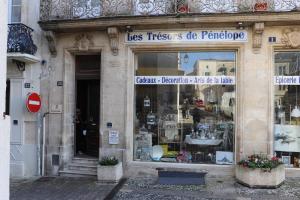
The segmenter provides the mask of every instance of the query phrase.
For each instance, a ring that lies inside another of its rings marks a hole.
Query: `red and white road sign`
[[[40,96],[36,93],[30,93],[27,98],[26,102],[26,106],[29,112],[30,112],[34,113],[39,111],[41,107],[41,101]]]

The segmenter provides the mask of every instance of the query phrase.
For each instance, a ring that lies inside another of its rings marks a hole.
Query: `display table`
[[[202,139],[194,138],[196,139],[191,138],[191,136],[190,135],[186,135],[184,142],[187,144],[193,145],[210,146],[217,146],[221,144],[223,140],[217,139]]]

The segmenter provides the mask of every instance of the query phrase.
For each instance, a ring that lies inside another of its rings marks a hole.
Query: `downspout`
[[[44,176],[45,174],[45,151],[46,135],[46,116],[52,114],[61,114],[61,112],[45,112],[42,117],[42,153],[40,161],[42,163],[40,164],[42,169],[41,170],[41,175]]]
[[[42,176],[46,175],[45,174],[45,134],[46,136],[45,132],[45,128],[46,130],[45,125],[46,124],[45,119],[46,115],[50,114],[51,113],[47,112],[43,114],[42,120],[43,124],[42,139],[42,169],[41,173],[42,171]]]
[[[41,138],[40,140],[41,136],[41,130],[42,126],[41,119],[41,113],[39,112],[37,116],[38,127],[37,140],[37,160],[38,158],[37,163],[38,174],[40,177],[41,173],[41,140],[40,142]]]

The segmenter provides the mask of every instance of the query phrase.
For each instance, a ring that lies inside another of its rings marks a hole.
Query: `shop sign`
[[[247,37],[247,30],[198,30],[194,31],[159,31],[137,32],[127,32],[125,40],[128,43],[154,43],[175,42],[175,43],[182,42],[247,42],[248,38]]]
[[[234,85],[235,83],[235,77],[233,76],[135,76],[135,84],[138,85],[178,85],[176,84],[183,85],[205,84],[218,85]]]
[[[300,85],[300,76],[274,76],[274,84],[277,85]]]

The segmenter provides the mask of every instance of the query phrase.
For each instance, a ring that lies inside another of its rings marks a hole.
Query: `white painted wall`
[[[9,137],[9,118],[4,119],[3,114],[5,110],[5,101],[6,79],[6,58],[7,36],[7,0],[1,0],[0,7],[1,18],[0,19],[0,39],[1,37],[0,44],[0,125],[1,129],[0,140],[0,153],[1,157],[0,168],[0,200],[9,200]]]
[[[38,113],[31,113],[27,111],[25,104],[26,98],[28,93],[36,92],[36,93],[40,94],[40,88],[41,80],[44,80],[47,76],[48,68],[47,64],[43,65],[39,62],[26,62],[26,69],[22,72],[17,69],[16,64],[9,59],[7,62],[6,78],[10,80],[11,85],[10,90],[10,125],[11,129],[10,134],[10,178],[24,178],[28,177],[39,176],[38,167],[38,122]],[[34,43],[37,47],[37,53],[34,55],[36,60],[43,60],[48,61],[49,54],[47,44],[42,32],[38,24],[39,16],[39,4],[40,0],[22,0],[21,22],[34,30],[32,36]],[[30,88],[25,88],[24,86],[25,82],[30,84]],[[45,97],[41,95],[43,101]],[[7,0],[8,2],[13,0]]]

